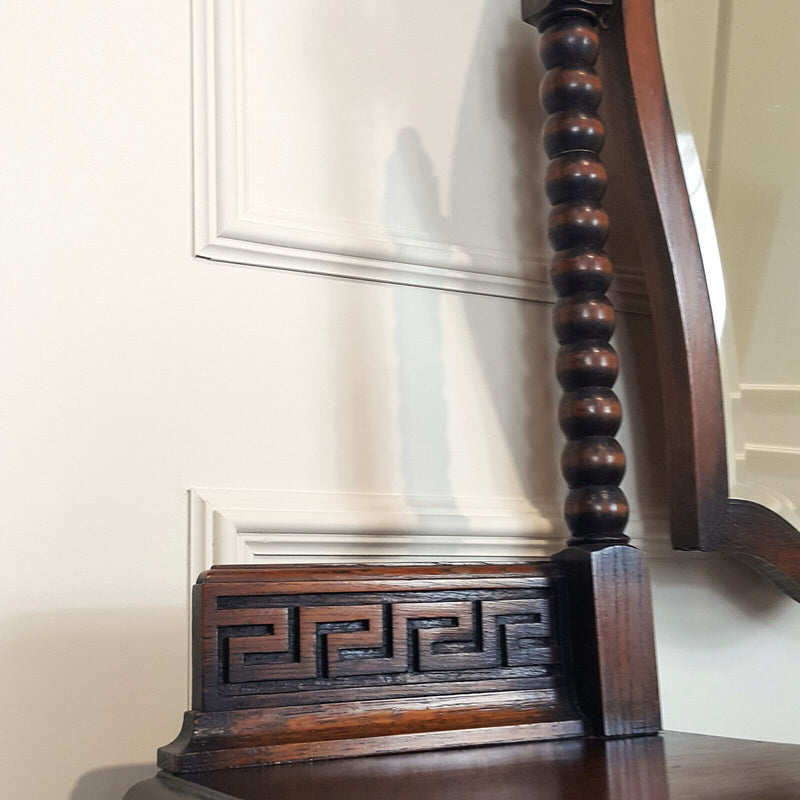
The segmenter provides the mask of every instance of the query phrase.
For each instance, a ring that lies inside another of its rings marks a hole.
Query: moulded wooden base
[[[578,737],[585,733],[584,722],[578,719],[554,719],[555,698],[537,697],[535,693],[506,692],[493,694],[460,695],[412,701],[407,700],[377,701],[324,708],[282,708],[254,711],[208,713],[186,712],[184,730],[172,744],[158,749],[158,767],[176,773],[241,766],[244,759],[248,765],[272,764],[457,747],[480,744],[493,744]]]
[[[158,765],[174,773],[459,746],[580,736],[585,733],[584,718],[574,706],[567,625],[564,571],[548,562],[532,564],[508,564],[365,566],[216,567],[201,576],[194,593],[193,704],[175,741],[159,750]]]

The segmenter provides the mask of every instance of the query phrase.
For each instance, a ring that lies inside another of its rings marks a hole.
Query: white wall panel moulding
[[[190,490],[190,583],[200,572],[214,564],[235,563],[333,561],[417,561],[534,559],[548,556],[562,548],[566,538],[559,505],[552,503],[533,504],[525,498],[483,497],[407,497],[400,495],[297,491],[264,491],[240,489],[199,488]],[[655,509],[633,516],[627,529],[634,545],[643,547],[653,556],[671,555],[665,510]]]
[[[777,445],[772,445],[753,443],[745,443],[745,455],[746,459],[750,454],[768,454],[773,457],[780,457],[792,460],[800,458],[800,448],[796,447]]]
[[[784,517],[796,527],[800,527],[800,384],[744,383],[732,395],[737,403],[737,415],[733,420],[737,434],[736,453],[736,478],[732,483],[732,496],[760,503]]]
[[[739,400],[735,410],[738,415],[735,421],[739,422],[741,443],[740,448],[746,444],[752,447],[800,448],[800,385],[792,384],[742,384],[739,388]]]
[[[408,497],[392,494],[365,494],[316,491],[278,491],[216,488],[190,488],[188,592],[201,572],[215,564],[340,562],[489,561],[528,560],[547,557],[563,548],[567,535],[562,526],[560,504],[551,503],[532,504],[527,498],[479,497]],[[673,558],[666,509],[655,509],[631,518],[627,530],[633,545],[647,550],[649,557]],[[191,650],[191,602],[188,603],[187,635]]]
[[[740,388],[741,392],[749,394],[776,394],[793,393],[800,398],[800,385],[796,384],[782,384],[764,383],[760,384],[748,383],[741,383]]]
[[[385,12],[375,16],[337,0],[194,0],[195,254],[214,260],[548,302],[555,298],[548,279],[549,251],[544,230],[546,202],[541,187],[541,169],[520,156],[520,147],[537,148],[538,105],[531,111],[503,106],[510,91],[535,97],[538,78],[535,44],[519,21],[516,3],[503,3],[488,13],[481,2],[445,0],[434,5],[387,0]],[[644,280],[639,268],[620,265],[612,294],[619,310],[650,313]],[[417,57],[422,22],[428,39],[438,43],[423,60]],[[530,86],[507,86],[510,77],[503,65],[517,65],[515,80],[529,81]],[[509,41],[509,29],[526,33]]]

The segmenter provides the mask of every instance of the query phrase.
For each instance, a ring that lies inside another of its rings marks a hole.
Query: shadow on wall
[[[548,256],[544,223],[547,205],[542,186],[546,160],[539,142],[543,117],[537,98],[541,70],[534,31],[519,18],[499,13],[494,2],[485,2],[465,83],[451,170],[450,217],[444,212],[438,179],[420,133],[410,126],[399,130],[385,169],[384,223],[394,239],[399,262],[427,263],[426,250],[450,242],[479,252],[501,232],[522,263],[535,264]],[[551,377],[554,351],[548,311],[538,304],[461,293],[458,300],[482,375],[476,377],[487,390],[520,487],[534,502],[551,506],[562,490],[558,477],[555,387]],[[443,293],[395,287],[395,333],[403,477],[407,497],[435,494],[440,498],[453,498],[448,430],[442,313]],[[513,212],[484,200],[496,194],[497,174],[515,172]],[[494,128],[486,125],[487,115],[507,122],[507,135],[498,137]],[[458,245],[452,248],[452,267],[462,270],[464,253]],[[502,314],[515,317],[513,324],[492,325]],[[487,75],[497,75],[500,87],[487,82]]]
[[[120,800],[132,785],[154,776],[155,768],[151,763],[144,765],[133,765],[103,768],[88,773],[80,778],[68,800]]]
[[[498,13],[494,0],[485,4],[466,81],[453,160],[451,209],[455,229],[480,231],[486,222],[484,217],[499,212],[474,199],[483,197],[496,179],[495,163],[510,163],[515,177],[513,189],[515,217],[493,222],[497,230],[507,226],[507,238],[525,266],[522,278],[539,278],[530,272],[532,263],[550,258],[544,223],[549,206],[543,188],[546,158],[540,143],[544,116],[538,101],[538,85],[543,72],[538,55],[538,39],[533,29],[519,18],[518,11],[512,19]],[[535,504],[551,504],[563,493],[558,473],[553,340],[549,309],[543,309],[540,304],[496,299],[476,302],[465,299],[464,314],[507,447],[513,459],[521,486]],[[502,342],[487,328],[484,310],[487,302],[503,304],[509,314],[517,315],[520,335],[512,342]],[[506,122],[507,134],[501,146],[488,133],[483,121],[489,114]],[[499,86],[484,88],[486,74],[496,73]],[[521,387],[510,391],[521,380]]]
[[[449,532],[466,529],[466,521],[455,513],[452,484],[449,472],[451,458],[447,432],[448,417],[445,396],[445,375],[443,330],[440,293],[398,286],[394,293],[394,348],[397,360],[398,408],[403,483],[408,502],[423,495],[436,495],[439,506],[447,511]],[[445,242],[449,240],[449,222],[441,209],[438,183],[431,160],[416,129],[407,126],[398,132],[394,150],[387,160],[385,181],[384,223],[394,239],[398,260],[414,263],[425,242]]]
[[[655,602],[657,629],[663,638],[677,648],[690,650],[693,646],[699,649],[724,648],[746,640],[749,634],[744,625],[765,625],[786,611],[787,598],[773,585],[765,580],[758,580],[750,568],[731,559],[723,557],[698,558],[676,553],[675,558],[653,560],[650,566],[655,597],[662,603]],[[719,608],[705,602],[706,597],[719,597],[725,600],[725,613],[739,618],[743,624],[711,625],[708,621],[720,613]],[[685,601],[688,596],[695,607],[694,614],[685,614],[681,599]],[[679,624],[670,624],[678,610]],[[664,623],[658,626],[661,617]]]
[[[121,797],[131,784],[154,773],[155,746],[169,742],[178,732],[186,697],[186,610],[182,606],[137,610],[113,609],[84,609],[17,615],[4,626],[3,651],[14,656],[0,660],[0,683],[6,687],[0,749],[5,753],[41,753],[38,769],[32,771],[24,760],[7,759],[3,768],[5,796],[55,800],[104,800]]]
[[[544,223],[547,203],[542,186],[546,160],[539,142],[543,116],[538,103],[538,84],[541,74],[536,38],[528,24],[498,13],[495,2],[485,3],[466,78],[453,157],[449,219],[443,212],[437,177],[417,131],[410,128],[400,130],[386,169],[385,224],[396,240],[399,260],[420,262],[419,241],[446,242],[467,236],[466,249],[483,247],[502,230],[522,263],[535,263],[548,255]],[[461,294],[460,305],[490,399],[521,487],[532,500],[550,505],[562,490],[558,478],[554,381],[551,377],[554,351],[548,311],[537,304]],[[442,349],[441,292],[397,291],[396,311],[398,368],[403,404],[400,411],[404,445],[403,464],[407,488],[424,485],[445,496],[452,490],[447,475],[448,449]],[[495,195],[499,163],[515,172],[513,214],[484,200]],[[488,114],[507,123],[507,135],[499,138],[485,123]],[[513,325],[492,326],[491,321],[504,313],[518,318]],[[424,422],[414,409],[425,404],[430,409]],[[487,83],[486,75],[497,74],[500,87]],[[453,267],[463,268],[456,252]],[[410,241],[409,232],[414,232],[417,243]]]

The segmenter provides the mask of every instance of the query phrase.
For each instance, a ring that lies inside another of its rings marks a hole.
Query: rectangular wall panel
[[[195,254],[218,260],[536,300],[553,300],[547,273],[549,251],[545,231],[547,201],[541,188],[546,160],[538,142],[543,118],[537,99],[541,74],[535,33],[521,21],[517,0],[487,3],[476,0],[387,0],[381,3],[342,0],[194,0],[195,163]],[[643,311],[648,307],[639,267],[622,263],[615,286],[618,308]]]

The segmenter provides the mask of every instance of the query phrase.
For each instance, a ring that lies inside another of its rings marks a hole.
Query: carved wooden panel
[[[490,677],[501,679],[523,677],[540,678],[539,685],[550,686],[557,656],[550,620],[552,597],[532,597],[512,591],[513,599],[492,600],[498,592],[475,591],[460,593],[464,600],[447,600],[448,592],[415,593],[414,602],[389,602],[373,595],[347,595],[348,604],[316,604],[313,595],[288,598],[253,595],[217,598],[218,610],[206,627],[214,627],[205,649],[215,668],[204,698],[206,708],[271,704],[287,693],[297,695],[296,702],[314,702],[346,687],[363,697],[373,687],[402,687],[402,694],[425,694],[425,684],[451,680],[465,670],[485,670]],[[272,602],[287,603],[277,608],[265,605]]]
[[[246,756],[248,764],[447,746],[470,743],[581,735],[584,725],[568,699],[568,655],[565,651],[563,578],[552,564],[406,565],[395,566],[323,567],[292,566],[216,567],[202,576],[195,588],[193,710],[187,713],[184,730],[174,743],[160,750],[160,765],[175,772],[235,765]]]

